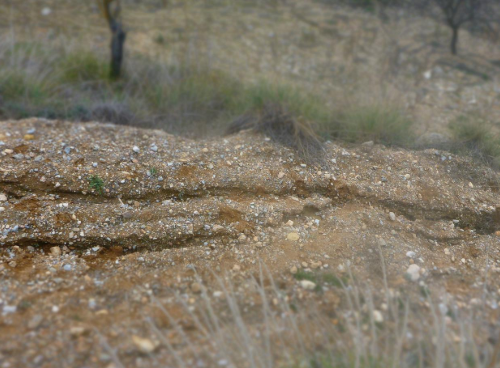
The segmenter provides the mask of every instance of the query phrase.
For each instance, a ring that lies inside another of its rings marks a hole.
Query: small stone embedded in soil
[[[222,232],[220,231],[224,230],[224,227],[219,225],[214,225],[212,229],[213,229],[213,231],[217,233],[218,232]]]
[[[418,281],[420,277],[420,268],[418,265],[414,264],[413,264],[409,266],[406,272],[409,277],[411,281]]]
[[[38,314],[37,314],[30,319],[27,326],[28,326],[28,328],[32,330],[38,328],[41,324],[43,320],[43,316]]]
[[[140,148],[138,146],[134,146],[133,148],[133,152],[138,153],[140,152]]]
[[[379,246],[386,247],[384,246],[388,246],[387,245],[386,241],[382,238],[379,238],[378,241]]]
[[[200,293],[202,290],[202,286],[201,284],[197,282],[193,282],[190,287],[192,292],[195,293]]]
[[[7,201],[7,196],[5,194],[1,193],[0,196],[0,202],[4,202]]]
[[[384,320],[383,316],[381,312],[377,310],[373,310],[373,318],[376,323],[382,323]]]
[[[308,290],[314,290],[316,287],[316,283],[313,282],[308,280],[301,280],[300,282],[300,286],[305,289]]]
[[[440,303],[438,306],[439,309],[442,316],[446,316],[448,312],[449,309],[448,308],[445,303]]]
[[[50,252],[52,256],[59,257],[61,254],[61,248],[59,246],[55,246],[50,248]]]
[[[291,241],[298,241],[300,239],[300,235],[298,233],[294,232],[287,234],[287,239]]]
[[[149,339],[140,337],[136,335],[132,335],[132,340],[135,345],[141,353],[148,354],[153,352],[153,351],[159,346]]]
[[[310,265],[312,269],[317,269],[321,267],[322,266],[322,262],[320,261],[316,262],[311,262],[311,265]]]
[[[396,215],[392,212],[390,212],[389,215],[390,220],[392,221],[396,221]]]
[[[296,266],[292,266],[290,269],[290,273],[292,274],[296,274],[298,271],[297,267]]]
[[[75,327],[71,327],[69,331],[71,336],[75,337],[80,336],[86,333],[87,331],[88,330],[84,327],[80,326],[73,326]]]
[[[406,256],[410,258],[414,258],[416,255],[417,254],[413,251],[408,251],[406,254]]]
[[[15,313],[17,310],[17,306],[5,305],[4,305],[2,310],[2,314],[4,315],[12,313]]]

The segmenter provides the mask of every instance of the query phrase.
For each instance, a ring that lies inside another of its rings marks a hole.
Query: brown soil
[[[333,308],[339,300],[334,289],[321,294],[299,289],[289,270],[292,266],[342,274],[349,263],[359,279],[378,288],[384,282],[380,256],[385,260],[390,288],[416,289],[418,285],[404,278],[410,263],[420,265],[420,284],[435,292],[452,294],[465,309],[472,299],[480,297],[486,278],[493,299],[498,300],[500,264],[500,200],[498,196],[499,174],[470,160],[434,150],[415,152],[374,145],[344,146],[326,143],[326,159],[319,165],[304,164],[293,152],[251,132],[208,141],[191,141],[161,132],[94,123],[80,124],[34,119],[0,123],[0,185],[0,190],[8,199],[0,204],[0,314],[0,362],[10,367],[43,367],[110,366],[111,358],[106,343],[115,348],[125,366],[151,366],[167,364],[172,358],[164,346],[145,356],[138,351],[130,336],[145,334],[145,317],[151,317],[159,328],[165,329],[173,345],[180,337],[154,300],[160,300],[171,315],[200,347],[206,342],[196,332],[193,320],[177,304],[168,302],[177,295],[185,295],[194,307],[201,297],[191,287],[197,274],[210,291],[221,289],[216,277],[226,277],[238,284],[258,273],[263,261],[282,289],[291,290],[302,298],[318,298]],[[88,186],[92,175],[104,179],[102,194]],[[248,302],[256,295],[249,288],[241,297]],[[491,309],[491,321],[497,320],[497,309]],[[23,139],[34,128],[34,140]],[[59,247],[61,254],[54,254],[51,247]]]

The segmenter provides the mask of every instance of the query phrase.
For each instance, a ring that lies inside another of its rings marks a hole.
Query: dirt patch
[[[198,309],[203,301],[200,282],[210,295],[221,291],[220,279],[230,279],[250,321],[259,322],[260,293],[250,286],[252,278],[259,280],[263,266],[276,280],[261,282],[264,288],[276,288],[293,300],[294,309],[311,299],[320,303],[318,309],[333,321],[341,318],[335,306],[342,302],[340,285],[351,279],[349,266],[355,274],[354,278],[379,289],[386,283],[395,292],[442,296],[443,290],[457,298],[468,309],[480,296],[479,279],[488,281],[488,304],[498,299],[500,263],[498,208],[500,199],[489,183],[499,180],[498,174],[465,159],[434,151],[414,152],[375,146],[371,149],[326,144],[325,162],[315,167],[304,162],[290,150],[245,132],[222,140],[196,142],[150,131],[94,123],[78,124],[33,119],[0,123],[0,132],[6,135],[0,154],[0,194],[5,195],[0,226],[0,313],[0,340],[8,342],[0,347],[0,361],[19,366],[26,355],[30,366],[48,366],[55,358],[60,365],[87,365],[108,367],[112,362],[110,351],[103,347],[101,338],[120,350],[119,357],[131,367],[170,361],[165,345],[148,358],[140,353],[129,336],[145,333],[145,318],[151,318],[167,335],[172,344],[187,351],[184,333],[201,348],[211,343],[189,311]],[[302,288],[290,271],[316,274],[314,282],[324,285],[314,292]],[[217,312],[221,321],[230,321],[232,308],[217,302]],[[88,178],[95,175],[103,179],[102,194],[89,187]],[[412,265],[419,265],[418,283],[409,281],[405,271]],[[35,127],[35,140],[23,144],[23,133]],[[21,145],[29,146],[21,158],[8,150]],[[456,175],[457,170],[479,171],[482,175]]]

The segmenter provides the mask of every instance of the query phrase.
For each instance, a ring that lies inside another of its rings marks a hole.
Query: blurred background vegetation
[[[500,162],[500,141],[498,137],[500,50],[498,42],[497,5],[489,0],[459,0],[463,5],[450,15],[445,0],[415,0],[265,0],[255,1],[233,0],[154,0],[144,1],[122,0],[117,10],[118,0],[87,2],[65,0],[10,1],[0,3],[0,119],[19,119],[33,116],[78,121],[93,120],[160,129],[194,138],[220,136],[233,121],[247,114],[259,114],[267,105],[279,106],[304,124],[312,124],[323,139],[338,139],[354,143],[367,141],[412,148],[437,148],[469,154],[496,167]],[[114,18],[127,34],[120,77],[110,78],[110,46]],[[453,29],[458,25],[458,35],[453,49]],[[110,5],[110,14],[103,16],[103,5]]]

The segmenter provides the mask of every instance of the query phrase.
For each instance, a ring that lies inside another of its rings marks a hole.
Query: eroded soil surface
[[[170,300],[179,294],[195,309],[200,297],[200,280],[217,298],[218,277],[234,280],[238,296],[252,308],[253,293],[244,280],[258,273],[263,263],[284,290],[300,299],[316,299],[333,307],[338,300],[336,292],[325,287],[321,295],[301,286],[291,275],[301,269],[342,274],[351,266],[359,281],[379,287],[383,282],[381,258],[385,261],[388,285],[394,289],[426,288],[440,295],[452,295],[464,309],[481,302],[488,306],[493,326],[498,319],[500,260],[500,176],[492,170],[467,159],[434,150],[416,152],[368,144],[348,147],[326,142],[324,156],[316,164],[306,163],[291,151],[251,132],[208,141],[191,141],[162,132],[94,123],[80,124],[34,119],[0,122],[0,342],[1,367],[112,367],[114,347],[125,366],[161,366],[173,358],[164,344],[145,355],[134,336],[145,336],[144,317],[152,317],[169,335],[174,346],[178,332],[159,310],[157,300],[189,331],[195,330],[186,314]]]

